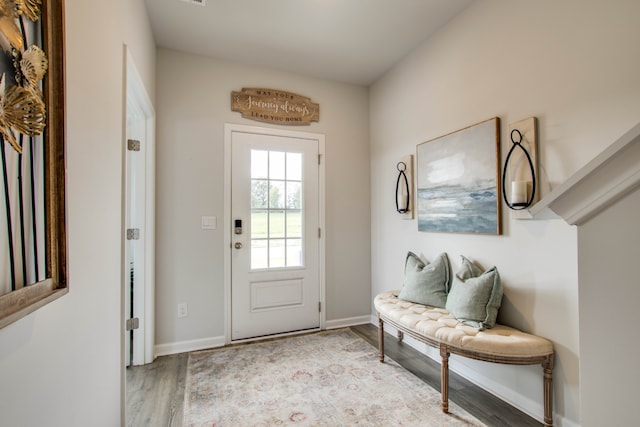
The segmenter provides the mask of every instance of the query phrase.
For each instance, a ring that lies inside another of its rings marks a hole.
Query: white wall
[[[484,0],[476,2],[395,67],[370,90],[372,218],[372,294],[401,286],[404,256],[408,250],[421,252],[430,260],[443,250],[449,253],[455,270],[460,264],[459,255],[469,256],[485,267],[498,266],[506,290],[498,321],[550,338],[556,348],[555,389],[555,413],[560,425],[580,424],[580,411],[577,230],[562,221],[535,221],[511,220],[508,210],[503,213],[503,236],[481,236],[417,232],[417,221],[402,221],[395,214],[392,196],[396,177],[395,165],[402,155],[415,154],[417,144],[495,116],[501,117],[502,158],[509,148],[508,124],[532,116],[539,118],[543,195],[550,191],[637,123],[640,110],[640,56],[636,54],[640,31],[634,20],[640,14],[639,1],[515,1]],[[505,367],[457,359],[453,367],[540,419],[542,412],[542,376],[540,367]]]
[[[637,387],[640,382],[640,371],[637,367],[640,345],[635,337],[640,289],[636,265],[638,248],[640,244],[640,228],[637,223],[640,210],[640,190],[636,190],[578,228],[578,249],[580,261],[579,273],[580,283],[579,301],[580,305],[580,352],[581,402],[584,427],[609,425],[621,426],[637,424],[637,412],[633,409],[637,403]],[[603,408],[615,408],[618,410],[604,410]]]
[[[224,246],[223,163],[224,126],[225,122],[265,127],[270,125],[242,118],[240,113],[230,111],[230,92],[247,87],[262,87],[280,89],[307,96],[320,105],[320,121],[309,126],[294,126],[287,129],[326,134],[326,319],[334,324],[352,317],[369,316],[371,296],[370,265],[370,234],[368,94],[367,88],[318,80],[277,71],[249,67],[159,48],[157,59],[158,84],[157,107],[157,239],[156,342],[161,353],[224,343]],[[218,230],[200,230],[202,215],[212,215],[218,218]],[[177,319],[177,303],[188,303],[189,317]]]
[[[122,356],[121,339],[121,195],[123,128],[123,42],[129,45],[150,95],[154,99],[155,48],[143,1],[117,0],[107,2],[95,0],[66,0],[67,140],[67,178],[69,266],[69,294],[0,331],[0,424],[13,427],[42,425],[53,426],[115,426],[121,423]]]

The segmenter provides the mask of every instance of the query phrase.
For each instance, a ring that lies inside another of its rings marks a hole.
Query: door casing
[[[321,305],[320,320],[320,329],[324,331],[326,322],[325,248],[325,136],[321,134],[280,129],[225,123],[224,150],[224,214],[223,218],[224,228],[224,279],[225,301],[225,344],[231,343],[231,264],[232,242],[231,189],[231,154],[232,132],[240,132],[317,140],[320,158],[319,173],[319,224],[321,231],[321,236],[319,244],[319,293]],[[292,335],[298,332],[278,334],[278,336]],[[234,342],[250,341],[248,340],[239,340]]]
[[[136,297],[136,309],[141,317],[140,321],[141,329],[139,334],[134,334],[134,365],[150,363],[155,359],[154,339],[155,331],[154,325],[155,289],[155,139],[155,111],[136,67],[132,56],[126,44],[124,49],[125,75],[125,126],[123,138],[123,212],[122,222],[123,226],[122,235],[122,305],[121,316],[123,323],[122,328],[124,365],[126,365],[126,358],[124,341],[127,337],[125,326],[126,296],[128,289],[129,273],[127,257],[126,228],[127,191],[126,186],[126,147],[127,143],[126,114],[128,103],[135,104],[144,117],[145,171],[145,193],[143,202],[145,206],[144,231],[144,284],[143,289],[138,289]]]

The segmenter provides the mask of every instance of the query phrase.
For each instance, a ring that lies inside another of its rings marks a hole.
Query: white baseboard
[[[203,350],[211,348],[226,346],[226,341],[224,336],[220,336],[201,339],[169,343],[159,344],[155,346],[155,357],[187,352]],[[325,329],[335,329],[364,324],[368,324],[370,319],[368,315],[361,316],[328,321],[325,322]]]
[[[188,352],[203,350],[217,347],[221,347],[225,345],[225,339],[223,335],[219,337],[213,337],[201,339],[177,342],[171,343],[159,344],[155,346],[155,357]]]
[[[580,424],[576,422],[563,417],[557,416],[559,415],[554,415],[554,425],[556,425],[559,427],[581,427],[581,425]]]
[[[377,327],[378,327],[379,324],[377,314],[373,313],[375,314],[371,314],[370,318],[370,322],[368,322],[372,324]]]
[[[360,316],[348,318],[326,321],[325,324],[325,329],[329,330],[330,329],[335,329],[353,326],[359,325],[366,324],[370,323],[370,318],[369,314],[364,316]]]

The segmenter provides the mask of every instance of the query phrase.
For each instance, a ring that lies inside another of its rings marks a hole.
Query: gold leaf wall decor
[[[15,0],[15,2],[18,14],[22,14],[30,20],[35,22],[40,18],[42,0]]]
[[[20,61],[20,70],[24,78],[31,86],[35,87],[44,76],[47,70],[48,65],[48,61],[43,51],[37,45],[32,45],[22,54],[22,58]]]
[[[22,148],[15,135],[14,130],[26,136],[41,135],[46,124],[46,110],[39,84],[48,70],[48,61],[44,52],[39,46],[33,45],[27,48],[23,34],[17,23],[23,16],[32,21],[37,21],[41,13],[42,0],[0,0],[0,46],[13,57],[15,70],[14,78],[18,85],[12,85],[5,87],[6,81],[3,75],[0,79],[2,86],[0,93],[0,132],[4,138],[18,153],[22,153]]]
[[[4,118],[8,124],[24,135],[33,136],[41,134],[45,126],[45,108],[44,103],[37,93],[19,86],[10,86],[5,89],[4,96],[0,102]]]
[[[7,53],[11,53],[12,49],[21,50],[23,43],[23,38],[22,33],[16,22],[17,14],[17,7],[14,1],[10,0],[0,0],[0,45]]]

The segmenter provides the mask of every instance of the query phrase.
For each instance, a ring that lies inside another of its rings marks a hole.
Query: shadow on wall
[[[548,331],[549,326],[542,319],[537,323],[533,313],[538,299],[543,300],[546,306],[544,312],[553,313],[561,312],[566,304],[560,291],[543,295],[536,294],[533,284],[520,288],[510,288],[507,282],[504,287],[504,294],[498,317],[497,322],[552,339],[555,353],[555,364],[553,373],[554,391],[554,412],[563,418],[567,414],[579,414],[579,401],[570,401],[566,399],[578,395],[565,391],[569,389],[579,390],[579,379],[578,374],[579,356],[569,348],[561,344],[562,339],[546,336],[535,326],[541,326]]]
[[[504,293],[501,306],[498,313],[498,323],[514,327],[521,330],[539,335],[545,335],[545,331],[549,331],[555,326],[549,323],[550,319],[543,314],[550,313],[562,313],[567,311],[568,302],[564,293],[562,284],[559,283],[555,286],[550,287],[558,291],[546,291],[536,290],[535,284],[531,283],[519,283],[519,287],[510,286],[508,282],[503,281]],[[543,304],[543,310],[536,310],[536,304]],[[552,335],[546,338],[553,339]],[[543,313],[542,318],[539,313]]]
[[[554,388],[554,412],[559,414],[564,417],[567,414],[580,414],[580,404],[579,400],[571,400],[571,397],[578,397],[580,393],[572,393],[566,390],[569,388],[576,390],[580,388],[578,373],[579,358],[577,354],[572,352],[569,348],[554,341],[554,349],[556,354],[553,374]],[[574,378],[569,376],[574,372],[577,372]]]
[[[536,296],[533,287],[529,286],[522,288],[515,288],[509,287],[508,283],[503,283],[504,287],[504,293],[501,305],[498,314],[497,322],[506,325],[514,327],[523,331],[533,333],[533,310],[535,306],[535,300]]]

